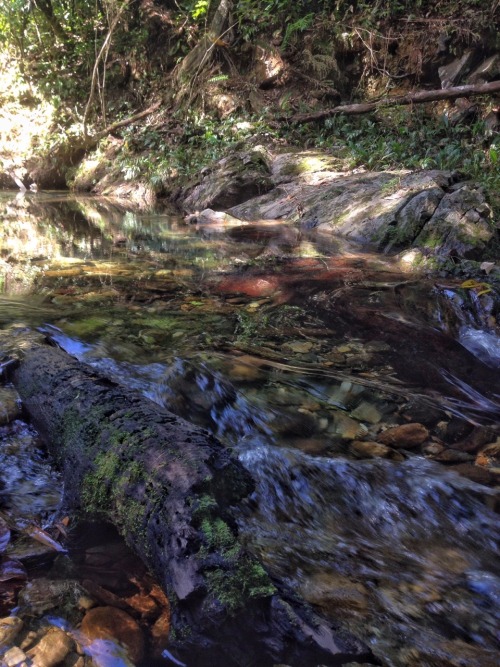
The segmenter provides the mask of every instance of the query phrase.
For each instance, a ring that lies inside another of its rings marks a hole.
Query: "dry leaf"
[[[37,541],[53,549],[58,552],[65,553],[67,550],[58,542],[51,537],[47,532],[40,528],[34,525],[31,525],[23,529],[23,533],[24,532]]]

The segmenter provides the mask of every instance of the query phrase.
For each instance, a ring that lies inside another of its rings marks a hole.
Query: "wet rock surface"
[[[269,157],[267,151],[262,147],[257,147],[249,152],[240,152],[222,160],[210,168],[206,168],[201,175],[200,182],[192,187],[182,195],[182,208],[187,212],[201,211],[208,208],[221,210],[229,208],[271,189],[272,185],[269,168]]]
[[[425,255],[451,256],[478,259],[496,233],[492,225],[491,212],[480,189],[468,184],[460,183],[458,174],[442,171],[359,173],[354,174],[337,171],[335,159],[320,152],[305,151],[300,153],[291,153],[266,156],[271,172],[270,181],[275,187],[259,197],[253,197],[249,191],[243,203],[235,206],[219,206],[219,210],[227,209],[230,216],[244,221],[277,220],[293,222],[304,228],[340,234],[358,242],[373,244],[380,249],[416,248]],[[216,201],[198,196],[199,187],[208,190],[216,184],[218,178],[207,172],[199,186],[185,198],[185,208],[190,211],[217,207]]]

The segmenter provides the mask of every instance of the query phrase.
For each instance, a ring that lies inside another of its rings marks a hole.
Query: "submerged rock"
[[[142,632],[137,623],[131,616],[124,611],[115,607],[96,607],[88,612],[83,619],[80,630],[86,638],[90,640],[101,639],[114,640],[126,647],[130,657],[133,662],[138,662],[142,659],[144,651],[144,638]]]
[[[326,611],[343,614],[347,613],[360,612],[367,610],[368,606],[368,592],[364,585],[350,580],[349,578],[326,572],[319,572],[306,579],[300,590],[301,595],[310,603]]]
[[[27,656],[21,649],[17,647],[13,647],[6,652],[3,656],[3,663],[5,663],[6,667],[19,667],[27,663],[23,663]]]
[[[417,423],[409,423],[389,428],[378,435],[377,440],[380,443],[394,447],[409,448],[413,448],[424,443],[429,438],[429,432],[427,428],[421,424]]]
[[[11,616],[0,619],[0,646],[6,646],[13,642],[22,629],[24,624],[22,619],[16,616]]]
[[[75,645],[71,637],[58,627],[52,626],[36,645],[26,653],[32,660],[32,667],[54,667],[60,664],[73,649]]]
[[[383,458],[398,461],[403,461],[405,456],[385,445],[374,442],[362,441],[353,441],[349,447],[350,452],[357,458]]]

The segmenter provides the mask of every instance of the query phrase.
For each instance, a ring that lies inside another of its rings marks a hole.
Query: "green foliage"
[[[197,0],[190,12],[191,15],[194,20],[197,20],[206,16],[209,8],[210,0]]]
[[[219,569],[207,572],[206,576],[210,594],[217,598],[226,608],[229,614],[233,614],[246,606],[248,600],[253,599],[272,596],[276,591],[263,567],[257,562],[243,557],[234,571],[229,572]]]
[[[312,23],[316,14],[323,10],[327,10],[330,3],[325,0],[310,2],[306,0],[299,0],[295,2],[288,0],[269,0],[264,3],[254,0],[237,0],[235,11],[241,33],[246,40],[251,40],[265,28],[268,32],[273,29],[281,29],[283,25],[286,26],[285,41],[284,47],[294,33],[301,32],[307,29]]]
[[[315,13],[309,13],[304,16],[300,17],[292,23],[290,23],[287,25],[285,33],[282,44],[282,46],[284,49],[291,40],[295,34],[303,32],[309,28],[312,24],[315,17]]]
[[[128,181],[139,178],[153,187],[157,193],[168,191],[181,182],[197,176],[202,168],[221,158],[232,148],[239,144],[253,138],[259,133],[272,137],[277,135],[277,130],[269,128],[261,118],[248,122],[237,122],[242,120],[232,115],[222,120],[194,111],[183,113],[183,135],[168,144],[163,141],[160,135],[144,125],[130,126],[123,131],[124,143],[114,165]]]

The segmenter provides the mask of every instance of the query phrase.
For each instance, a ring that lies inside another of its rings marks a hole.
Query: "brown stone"
[[[284,62],[278,49],[270,45],[266,47],[258,45],[255,48],[253,74],[255,83],[262,88],[268,88],[274,85],[284,73],[285,69]]]
[[[464,452],[475,453],[483,446],[492,442],[495,436],[490,429],[483,427],[475,427],[471,433],[470,433],[464,438],[453,444],[453,448]]]
[[[362,441],[354,441],[349,445],[349,449],[352,455],[358,458],[384,458],[399,461],[403,461],[405,456],[385,445],[374,442]]]
[[[113,640],[125,646],[132,661],[137,662],[141,662],[144,651],[144,638],[141,630],[135,620],[128,614],[122,610],[112,607],[98,607],[90,610],[83,619],[80,630],[89,640],[100,639],[108,639]]]
[[[20,416],[21,412],[21,405],[19,397],[14,388],[8,387],[0,387],[0,425],[6,424]]]
[[[0,618],[0,646],[8,646],[17,636],[21,631],[23,627],[23,621],[17,616],[7,616],[4,618]]]
[[[143,617],[150,618],[154,616],[158,613],[158,606],[154,598],[149,595],[139,593],[135,595],[125,598],[126,603]]]
[[[417,423],[410,423],[393,427],[386,430],[377,436],[377,442],[394,447],[409,448],[413,448],[418,446],[425,442],[429,436],[429,432],[427,428],[421,424]]]
[[[479,465],[487,467],[500,467],[500,438],[495,442],[491,443],[487,445],[478,452],[476,459],[476,465]]]
[[[26,653],[32,660],[32,667],[54,667],[62,662],[73,649],[75,645],[72,638],[59,628],[52,626],[48,631],[33,648]]]
[[[432,455],[433,460],[443,463],[462,463],[471,461],[475,460],[473,456],[465,452],[459,451],[451,448],[449,449],[445,449],[441,452],[433,456]]]

